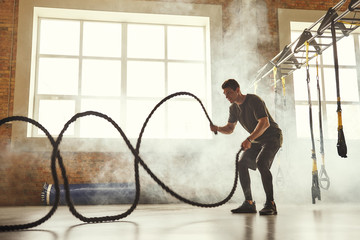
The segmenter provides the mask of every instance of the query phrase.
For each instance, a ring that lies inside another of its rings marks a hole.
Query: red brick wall
[[[16,49],[16,36],[18,4],[18,0],[4,0],[0,2],[0,118],[6,117],[10,113],[12,112],[13,94],[15,78]]]
[[[14,152],[8,149],[2,148],[0,156],[0,172],[1,176],[0,189],[0,205],[41,205],[41,192],[44,182],[53,183],[51,172],[51,152]],[[133,159],[123,158],[120,154],[108,153],[62,153],[62,157],[66,168],[68,178],[70,183],[88,183],[111,182],[133,182]],[[58,168],[57,173],[61,183],[62,183],[61,173]]]
[[[1,178],[0,185],[0,205],[36,205],[40,204],[40,194],[42,186],[44,182],[52,182],[50,170],[50,152],[43,152],[39,153],[29,152],[16,153],[9,150],[9,146],[11,137],[11,125],[7,124],[0,127],[0,174]],[[0,0],[0,119],[12,115],[15,78],[16,56],[16,46],[18,7],[18,0]],[[97,181],[97,177],[101,177],[102,181],[125,181],[130,175],[125,171],[129,170],[131,179],[133,179],[132,166],[132,160],[120,160],[116,165],[109,163],[111,159],[123,159],[118,154],[110,153],[63,153],[64,160],[66,164],[71,183],[84,183]],[[269,41],[258,43],[258,52],[262,55],[259,68],[279,52],[277,12],[277,8],[320,10],[326,10],[337,3],[337,0],[328,1],[312,0],[258,0],[258,3],[265,3],[267,7],[267,15],[268,25],[259,27],[269,29]],[[233,1],[225,0],[183,0],[183,2],[214,4],[223,6],[223,30],[224,36],[229,27],[241,27],[242,23],[238,21],[240,16],[237,10],[241,8],[241,2],[246,0]],[[227,46],[225,41],[224,48]]]
[[[15,78],[16,46],[16,37],[18,2],[14,0],[8,0],[6,1],[0,1],[0,119],[6,117],[12,113],[13,94]],[[11,124],[7,124],[0,127],[0,164],[0,173],[1,177],[0,188],[1,193],[0,198],[0,205],[9,204],[13,204],[11,199],[7,199],[8,194],[12,191],[7,187],[11,181],[8,172],[10,169],[8,166],[9,162],[2,155],[6,150],[10,143],[11,131]]]

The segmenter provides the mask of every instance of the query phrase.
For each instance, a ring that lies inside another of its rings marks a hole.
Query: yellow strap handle
[[[318,55],[316,52],[316,67],[317,75],[317,79],[319,79],[319,68],[318,59]]]
[[[360,24],[358,23],[352,23],[347,21],[339,20],[338,22],[345,24],[357,26],[360,26]]]
[[[342,129],[343,125],[342,127],[342,118],[341,111],[339,111],[337,112],[338,116],[338,128],[339,130]],[[340,101],[340,97],[338,97],[338,101]]]
[[[306,53],[306,67],[310,66],[309,65],[309,45],[308,41],[305,41]]]
[[[317,171],[317,166],[316,157],[314,157],[315,155],[315,151],[316,150],[312,149],[313,166],[312,170],[313,172]]]
[[[273,71],[274,85],[275,90],[277,86],[277,70],[276,66],[274,66]]]
[[[283,95],[284,97],[286,94],[285,82],[285,78],[283,75],[281,78],[282,83]]]

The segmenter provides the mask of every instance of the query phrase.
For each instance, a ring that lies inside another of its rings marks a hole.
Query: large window
[[[352,33],[351,35],[342,39],[337,43],[339,67],[340,89],[342,113],[343,122],[346,139],[359,139],[358,132],[350,130],[350,127],[357,125],[357,121],[360,117],[359,82],[359,78],[357,69],[360,69],[360,63],[355,56],[360,56],[359,45],[359,33]],[[321,89],[322,113],[324,132],[324,137],[330,139],[337,139],[337,126],[338,122],[337,115],[337,101],[335,75],[334,65],[333,48],[331,47],[318,56],[319,70],[319,80]],[[296,118],[297,135],[301,138],[310,136],[309,127],[309,115],[308,98],[306,76],[306,70],[304,66],[301,69],[294,72],[293,77]],[[312,106],[314,129],[314,134],[319,137],[318,118],[318,112],[319,110],[317,88],[317,80],[316,59],[314,58],[309,62],[310,76],[310,82]],[[305,26],[310,26],[312,23],[291,22],[291,41],[295,41],[297,37],[301,34]],[[324,39],[322,43],[329,43],[329,39]]]
[[[161,21],[147,21],[138,14],[125,14],[120,21],[116,20],[83,19],[79,18],[40,17],[36,19],[36,33],[35,58],[33,58],[33,84],[29,99],[30,116],[48,128],[52,135],[58,134],[67,120],[76,113],[91,110],[102,112],[115,120],[123,129],[129,137],[137,137],[144,121],[154,106],[165,96],[178,91],[188,91],[198,96],[210,112],[210,105],[209,42],[209,19],[204,17],[182,17],[183,21],[172,22],[171,15]],[[188,97],[177,97],[161,107],[155,114],[144,137],[153,138],[209,138],[208,124],[197,101]],[[79,120],[67,130],[66,135],[77,138],[116,138],[120,135],[100,118],[88,117]],[[31,136],[42,137],[43,133],[35,127],[29,132]]]

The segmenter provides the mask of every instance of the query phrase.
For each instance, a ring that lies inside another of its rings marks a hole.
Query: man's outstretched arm
[[[225,134],[231,134],[235,128],[236,124],[236,123],[237,122],[233,123],[228,122],[225,126],[220,126],[212,125],[211,123],[210,128],[210,130],[214,132],[219,132]]]

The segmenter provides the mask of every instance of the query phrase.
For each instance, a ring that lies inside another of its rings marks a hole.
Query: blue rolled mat
[[[72,202],[76,205],[97,205],[120,204],[128,204],[134,201],[136,191],[135,187],[135,183],[94,183],[89,184],[71,184],[69,185]],[[41,195],[41,199],[44,205],[53,205],[55,198],[55,187],[53,184],[49,184],[45,183]],[[63,185],[60,185],[60,198],[59,205],[66,205],[65,194],[65,190]]]

